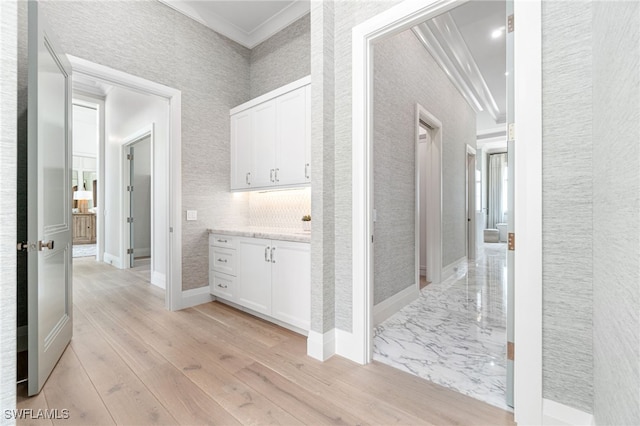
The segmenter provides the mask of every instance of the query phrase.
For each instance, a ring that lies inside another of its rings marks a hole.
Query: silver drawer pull
[[[310,178],[309,173],[309,168],[310,164],[308,163],[306,163],[305,166],[305,178],[308,179]]]
[[[272,247],[274,248],[271,248],[271,253],[270,255],[271,259],[271,263],[276,263],[274,254],[275,254],[276,247]]]
[[[279,171],[279,168],[276,168],[275,171],[275,182],[279,182],[279,179],[278,175]]]
[[[226,285],[218,284],[217,286],[224,289],[228,288],[228,286]]]
[[[270,249],[271,248],[267,246],[265,249],[265,255],[264,253],[265,261],[266,262],[270,262],[270,259],[268,257]]]
[[[228,243],[228,240],[218,239],[217,241],[221,243]]]
[[[226,259],[218,258],[217,261],[223,263],[227,263],[228,260]]]

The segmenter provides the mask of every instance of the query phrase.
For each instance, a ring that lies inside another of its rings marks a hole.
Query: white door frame
[[[515,402],[515,421],[521,424],[542,424],[542,239],[541,144],[542,131],[541,64],[541,0],[515,2],[514,13],[518,28],[514,33],[515,47],[515,98],[519,153],[515,163],[515,215],[518,249],[515,264],[515,279],[518,284],[518,291],[515,295]],[[463,3],[455,0],[427,0],[420,2],[407,0],[353,28],[352,37],[352,86],[353,90],[352,119],[353,154],[352,159],[352,188],[353,192],[352,217],[353,233],[352,256],[353,292],[351,345],[336,345],[337,353],[360,363],[370,363],[372,355],[372,241],[372,114],[372,44],[375,40],[397,34]]]
[[[121,149],[122,174],[121,205],[122,210],[120,217],[123,222],[122,232],[121,263],[125,269],[132,267],[131,262],[131,256],[127,254],[127,250],[130,246],[131,235],[130,234],[131,226],[126,220],[130,213],[130,194],[126,187],[133,184],[130,179],[130,164],[127,158],[129,148],[146,137],[150,138],[150,160],[151,175],[150,226],[151,274],[153,278],[155,259],[155,241],[154,236],[155,232],[155,212],[163,207],[154,205],[154,193],[156,185],[155,181],[156,177],[154,163],[155,138],[154,123],[150,123],[124,139]]]
[[[168,181],[168,195],[167,210],[168,226],[166,237],[168,244],[165,262],[167,267],[166,276],[165,305],[169,310],[177,310],[182,308],[182,223],[181,152],[181,94],[179,90],[73,56],[68,55],[74,73],[84,75],[95,80],[128,88],[136,91],[159,96],[169,100],[169,142],[166,147],[167,168],[169,172]],[[104,181],[104,167],[98,179]]]
[[[441,121],[418,103],[416,103],[416,179],[415,234],[415,246],[416,284],[419,292],[420,288],[420,268],[421,264],[420,253],[420,243],[421,237],[420,233],[422,226],[420,222],[420,200],[422,191],[427,191],[427,208],[425,229],[428,237],[426,242],[427,258],[426,266],[427,270],[427,281],[434,283],[440,283],[442,274],[442,135],[443,131]],[[437,155],[433,155],[433,150],[427,158],[427,170],[420,171],[419,147],[420,141],[419,133],[421,119],[434,129],[427,129],[431,141],[437,151]],[[420,188],[420,172],[427,173],[427,188]]]
[[[104,261],[105,234],[104,217],[105,207],[104,209],[105,195],[104,191],[105,187],[105,181],[101,175],[105,169],[105,101],[104,97],[88,94],[80,90],[73,89],[73,98],[78,104],[96,109],[98,116],[98,139],[97,172],[98,176],[97,193],[97,202],[96,219],[97,217],[96,241],[97,251],[96,256],[96,260],[100,262]]]
[[[475,173],[477,157],[476,156],[476,149],[467,144],[466,149],[465,161],[466,191],[467,224],[466,228],[467,236],[466,240],[467,246],[467,260],[475,260],[477,256],[476,237],[476,218],[475,195]],[[473,157],[473,163],[474,167],[471,170],[469,162],[471,157]]]

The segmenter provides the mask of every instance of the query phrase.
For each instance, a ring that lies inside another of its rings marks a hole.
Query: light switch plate
[[[197,219],[197,211],[195,210],[187,210],[187,215],[186,220],[189,221],[196,221]]]

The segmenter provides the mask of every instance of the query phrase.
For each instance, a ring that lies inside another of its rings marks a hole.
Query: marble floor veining
[[[373,359],[504,409],[509,409],[505,402],[506,374],[506,323],[507,289],[506,244],[484,244],[483,254],[474,262],[469,262],[466,270],[459,270],[455,275],[440,283],[429,284],[421,290],[420,297],[374,329]]]

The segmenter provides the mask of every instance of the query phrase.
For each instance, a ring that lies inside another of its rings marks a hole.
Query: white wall
[[[133,224],[134,232],[134,257],[151,256],[151,181],[152,177],[151,162],[151,140],[149,136],[134,144],[134,157],[133,162],[134,170],[132,183],[134,187],[133,196],[133,214],[134,220]]]
[[[73,156],[97,157],[98,145],[98,115],[97,110],[73,104]]]
[[[168,141],[168,100],[159,97],[141,94],[127,89],[116,87],[108,93],[105,104],[105,131],[106,135],[105,158],[105,253],[120,260],[124,256],[122,239],[125,213],[122,203],[123,173],[122,146],[126,138],[154,122],[154,144],[152,165],[155,177],[153,199],[154,224],[153,228],[154,254],[152,261],[152,275],[164,276],[166,272],[166,252],[167,242],[165,237],[168,221],[167,189],[168,181],[168,160],[164,154]]]

